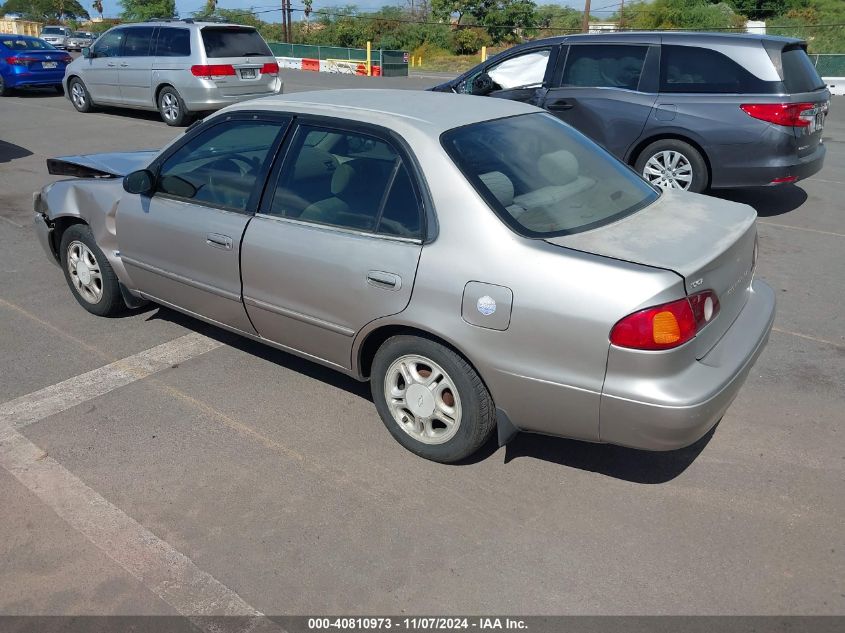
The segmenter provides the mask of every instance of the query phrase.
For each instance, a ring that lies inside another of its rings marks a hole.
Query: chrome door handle
[[[128,65],[130,64],[122,63],[121,62],[120,67],[123,68],[130,66]]]
[[[206,243],[213,247],[228,250],[232,250],[233,246],[233,241],[231,237],[214,233],[208,233]]]
[[[401,278],[397,275],[392,273],[381,271],[372,270],[367,273],[366,279],[368,284],[378,288],[394,291],[398,291],[401,287]]]
[[[115,67],[116,65],[115,63],[107,62],[107,66],[110,67]]]

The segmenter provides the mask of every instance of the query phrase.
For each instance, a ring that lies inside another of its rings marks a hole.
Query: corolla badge
[[[494,299],[488,295],[484,295],[478,299],[477,304],[477,308],[478,312],[485,316],[489,316],[496,312],[497,307],[496,303]]]

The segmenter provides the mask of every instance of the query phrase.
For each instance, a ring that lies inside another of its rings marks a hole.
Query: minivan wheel
[[[709,178],[708,168],[701,154],[688,143],[675,139],[662,139],[648,145],[639,155],[635,164],[635,170],[642,175],[646,181],[663,189],[677,189],[695,192],[701,192],[705,190],[708,184]]]
[[[173,88],[168,86],[161,90],[158,97],[158,108],[163,121],[170,126],[181,126],[187,124],[190,118],[190,114],[187,110],[183,101],[177,91]]]
[[[476,452],[489,438],[495,427],[495,411],[491,397],[479,375],[467,361],[451,349],[433,340],[408,335],[390,337],[377,351],[372,364],[371,387],[374,403],[386,427],[396,440],[411,452],[430,460],[443,463],[457,462]]]
[[[91,112],[93,108],[93,104],[88,91],[83,82],[79,78],[74,78],[69,81],[69,86],[71,101],[76,110],[83,113]]]

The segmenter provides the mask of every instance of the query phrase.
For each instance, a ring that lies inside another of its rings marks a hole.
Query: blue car
[[[62,81],[66,66],[73,60],[69,54],[54,47],[41,39],[30,36],[10,34],[0,34],[0,96],[6,96],[14,88],[33,86],[53,86],[58,92],[62,92]]]

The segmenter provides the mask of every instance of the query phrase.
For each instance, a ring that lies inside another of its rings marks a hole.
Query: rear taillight
[[[742,104],[740,108],[751,117],[781,126],[808,127],[812,122],[817,112],[815,103],[774,103],[772,104]]]
[[[210,78],[216,76],[235,76],[235,69],[233,65],[227,64],[219,64],[217,65],[194,65],[191,67],[191,71],[194,76]]]
[[[620,320],[613,328],[610,334],[610,343],[622,347],[644,350],[662,350],[674,348],[688,342],[708,323],[715,317],[719,310],[718,298],[713,291],[707,290],[695,294],[683,299],[638,311]]]
[[[270,62],[264,64],[261,69],[261,74],[278,74],[279,70],[279,65],[275,62]]]
[[[4,60],[9,64],[12,65],[27,65],[32,62],[40,61],[39,59],[27,57],[8,57]]]

